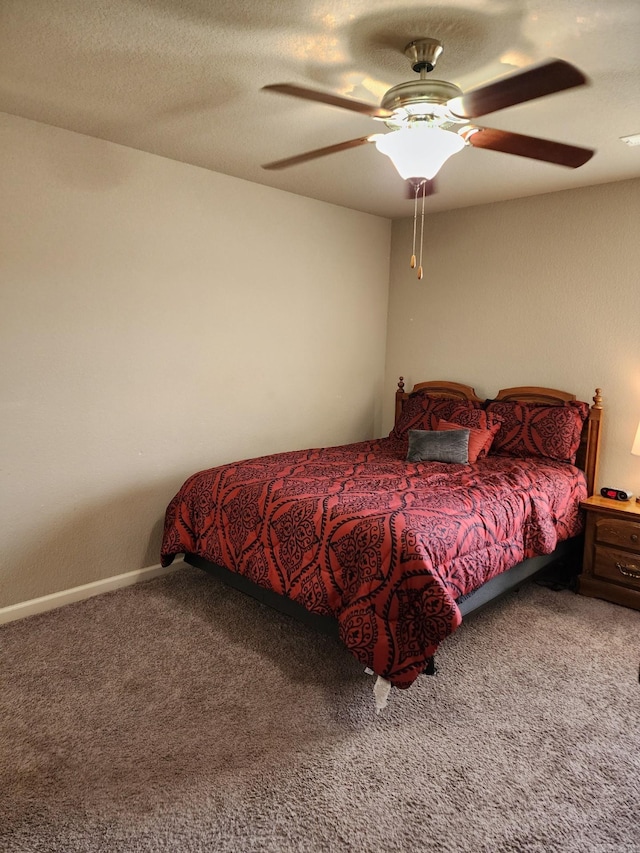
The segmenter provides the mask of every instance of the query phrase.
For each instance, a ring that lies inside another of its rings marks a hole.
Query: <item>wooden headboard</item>
[[[597,388],[588,415],[583,428],[580,445],[576,458],[576,465],[585,472],[589,496],[594,494],[598,472],[601,426],[603,409],[602,404],[601,389]],[[483,402],[471,386],[447,381],[428,381],[415,384],[411,392],[405,392],[404,378],[400,377],[396,394],[395,421],[397,425],[405,402],[413,392],[423,390],[434,396]],[[549,405],[561,405],[568,401],[576,400],[576,395],[565,391],[537,386],[521,386],[500,390],[493,399],[503,401],[539,402]]]

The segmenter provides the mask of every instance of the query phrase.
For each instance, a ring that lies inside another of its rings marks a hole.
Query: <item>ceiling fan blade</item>
[[[471,132],[461,133],[473,147],[488,149],[521,156],[552,163],[572,168],[576,168],[587,162],[595,154],[593,150],[552,141],[490,128],[480,128]]]
[[[416,189],[418,189],[418,198],[421,198],[423,194],[422,184],[425,184],[425,188],[424,195],[427,197],[436,193],[437,189],[435,180],[422,180],[408,179],[406,182],[406,197],[411,200],[415,200],[416,194]]]
[[[554,59],[512,74],[485,85],[469,91],[460,98],[456,98],[448,103],[455,115],[464,118],[475,118],[508,107],[578,86],[586,84],[589,80],[577,68],[562,60]]]
[[[302,154],[265,164],[261,167],[269,170],[275,170],[285,168],[327,155],[359,146],[368,142],[370,137],[361,137],[347,141],[307,152]]]
[[[308,88],[293,84],[274,84],[261,87],[265,90],[300,98],[324,103],[353,111],[376,118],[387,118],[392,115],[391,111],[353,99],[345,98],[337,95]]]

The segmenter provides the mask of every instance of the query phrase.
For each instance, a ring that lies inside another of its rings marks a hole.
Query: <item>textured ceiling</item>
[[[428,210],[442,210],[640,176],[640,147],[625,146],[618,137],[640,132],[640,2],[636,0],[407,0],[253,0],[0,0],[0,110],[202,167],[359,210],[393,218],[411,215],[413,207],[390,161],[369,144],[277,172],[262,170],[261,164],[382,130],[376,121],[338,108],[260,91],[266,83],[293,82],[377,104],[387,88],[415,77],[403,52],[404,45],[424,35],[441,40],[445,49],[432,76],[455,83],[465,90],[551,56],[576,64],[590,79],[590,85],[493,113],[484,125],[596,149],[595,158],[574,170],[500,153],[468,147],[445,164],[438,177],[438,193],[427,200]]]

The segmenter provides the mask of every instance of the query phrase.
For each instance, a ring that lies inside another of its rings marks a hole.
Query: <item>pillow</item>
[[[457,428],[453,430],[436,431],[409,430],[409,446],[406,459],[410,462],[434,461],[438,462],[468,464],[469,429],[463,428]]]
[[[459,426],[463,426],[472,429],[489,429],[501,424],[502,418],[495,414],[478,409],[470,409],[460,405],[456,408],[452,409],[448,417],[439,418]],[[433,429],[437,429],[439,419],[437,418]]]
[[[406,437],[410,429],[425,430],[436,430],[438,418],[461,423],[461,418],[466,416],[469,420],[461,425],[473,427],[487,427],[486,414],[483,410],[481,402],[470,401],[432,396],[419,391],[411,394],[404,404],[402,412],[395,427],[391,432],[389,437],[401,439]]]
[[[486,408],[487,413],[499,416],[502,422],[493,442],[491,454],[519,457],[541,457],[574,463],[580,443],[582,428],[590,408],[586,402],[569,401],[561,405],[551,406],[541,403],[527,403],[511,401],[488,401]]]
[[[469,442],[468,447],[468,463],[475,463],[477,459],[486,456],[490,448],[494,438],[500,427],[500,423],[496,423],[492,428],[480,429],[470,428]],[[464,429],[464,427],[456,423],[440,420],[437,426],[437,431]]]

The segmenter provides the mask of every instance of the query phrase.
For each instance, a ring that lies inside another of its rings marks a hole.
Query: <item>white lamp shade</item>
[[[639,424],[632,447],[631,453],[640,456],[640,424]]]
[[[432,179],[447,159],[465,146],[463,138],[453,131],[442,130],[441,128],[423,124],[418,124],[384,134],[376,134],[373,139],[379,151],[388,156],[403,179],[416,178]]]

